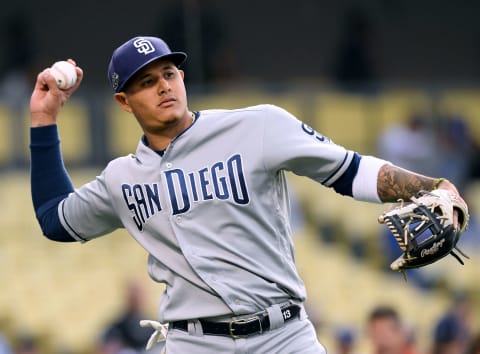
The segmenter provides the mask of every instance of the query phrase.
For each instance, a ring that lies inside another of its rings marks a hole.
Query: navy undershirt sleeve
[[[73,185],[64,165],[60,148],[60,142],[57,125],[51,125],[47,126],[30,128],[30,149],[31,155],[30,168],[31,190],[32,200],[36,216],[44,235],[53,241],[68,242],[77,241],[71,237],[61,224],[57,210],[58,204],[70,193],[74,191]]]
[[[359,165],[362,156],[357,153],[355,153],[353,158],[349,166],[342,176],[335,182],[332,186],[336,192],[340,194],[349,196],[353,196],[352,185],[355,177],[358,171]]]

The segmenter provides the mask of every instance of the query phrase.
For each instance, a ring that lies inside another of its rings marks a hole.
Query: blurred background
[[[199,0],[125,1],[40,2],[31,0],[1,4],[0,23],[0,194],[4,203],[0,217],[0,353],[97,354],[141,353],[147,335],[136,325],[139,318],[156,319],[156,305],[164,287],[148,279],[145,252],[122,231],[83,245],[56,244],[42,237],[30,202],[28,136],[29,127],[28,102],[37,73],[59,59],[74,58],[85,72],[83,84],[61,111],[60,126],[65,162],[77,187],[95,177],[111,158],[134,151],[141,133],[133,118],[119,110],[113,101],[106,74],[111,52],[134,35],[155,35],[164,38],[174,50],[186,51],[190,56],[184,68],[191,109],[234,108],[263,103],[278,104],[337,143],[364,154],[376,155],[419,172],[448,178],[458,185],[471,208],[471,222],[459,245],[470,258],[463,267],[451,256],[422,270],[408,272],[408,283],[388,266],[400,253],[389,233],[375,221],[386,206],[361,203],[340,196],[305,179],[290,174],[297,263],[308,290],[308,308],[321,340],[332,353],[373,353],[381,338],[389,338],[388,321],[399,325],[388,344],[402,346],[403,353],[479,353],[480,315],[480,246],[478,218],[480,211],[480,163],[478,159],[480,132],[480,1],[423,1],[347,0],[334,2],[307,0],[294,2],[266,0],[220,1]]]

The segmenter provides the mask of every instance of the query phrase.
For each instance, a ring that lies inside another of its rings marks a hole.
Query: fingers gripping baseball
[[[74,66],[76,80],[72,87],[64,89],[60,88],[55,77],[51,72],[52,68],[47,68],[38,74],[36,83],[30,100],[31,122],[33,127],[52,124],[56,124],[56,119],[63,105],[79,86],[83,78],[83,71],[73,60],[69,59],[68,62]]]

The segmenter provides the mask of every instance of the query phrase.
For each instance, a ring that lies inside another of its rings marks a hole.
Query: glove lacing
[[[464,262],[459,255],[452,250],[450,253],[461,265],[464,265]],[[462,256],[466,258],[466,259],[470,259],[471,258],[467,255],[466,255],[457,245],[452,248],[456,251]],[[421,190],[420,195],[426,195],[424,194],[435,195],[430,192],[426,191],[422,191]],[[439,204],[433,203],[430,209],[433,213],[434,210],[438,205]],[[420,205],[422,204],[417,202],[416,198],[412,197],[411,199],[415,204]],[[442,216],[438,216],[439,219],[448,220],[448,217],[447,217],[443,215]],[[425,221],[423,221],[417,229],[424,224]]]
[[[155,330],[150,337],[148,341],[146,346],[146,350],[149,350],[154,347],[154,345],[160,342],[162,342],[166,340],[168,331],[168,324],[163,324],[157,321],[151,320],[141,320],[139,323],[141,327],[151,327]]]
[[[403,236],[399,232],[394,226],[392,222],[387,220],[386,223],[393,235],[397,240],[400,246],[405,253],[407,259],[411,257],[408,251],[411,239],[410,237],[410,225],[419,221],[419,224],[414,228],[414,232],[420,230],[426,223],[430,221],[429,218],[424,215],[411,215],[407,221],[403,220],[401,221],[403,225]],[[464,265],[464,263],[460,256],[454,251],[456,251],[462,256],[469,260],[469,257],[456,245],[450,253],[460,264]],[[419,202],[417,198],[411,196],[410,200],[418,206],[422,206],[423,204]],[[433,203],[428,207],[432,213],[438,207],[438,203]],[[421,190],[418,195],[422,196],[426,194],[435,195],[430,192]],[[437,218],[441,220],[448,220],[448,217],[444,215],[437,215]],[[399,199],[400,208],[404,207],[405,202],[403,199]],[[400,270],[406,282],[407,280],[406,271]]]

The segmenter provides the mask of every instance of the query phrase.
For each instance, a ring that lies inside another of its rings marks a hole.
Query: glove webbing
[[[387,216],[385,219],[385,223],[391,231],[401,249],[409,260],[416,259],[408,253],[419,246],[418,237],[413,234],[410,227],[414,222],[420,222],[413,230],[416,235],[420,235],[429,228],[433,236],[441,233],[443,229],[441,222],[442,219],[447,219],[447,217],[435,214],[435,209],[438,205],[434,203],[429,207],[423,204],[417,202],[416,198],[412,198],[412,202],[418,206],[410,214],[403,217],[396,215]],[[460,264],[464,265],[464,263],[460,256],[452,250],[449,252]],[[453,247],[459,254],[468,259],[470,258],[457,246]],[[405,280],[407,281],[405,270],[401,270]],[[399,232],[403,230],[403,235]],[[429,193],[427,191],[421,194]]]

